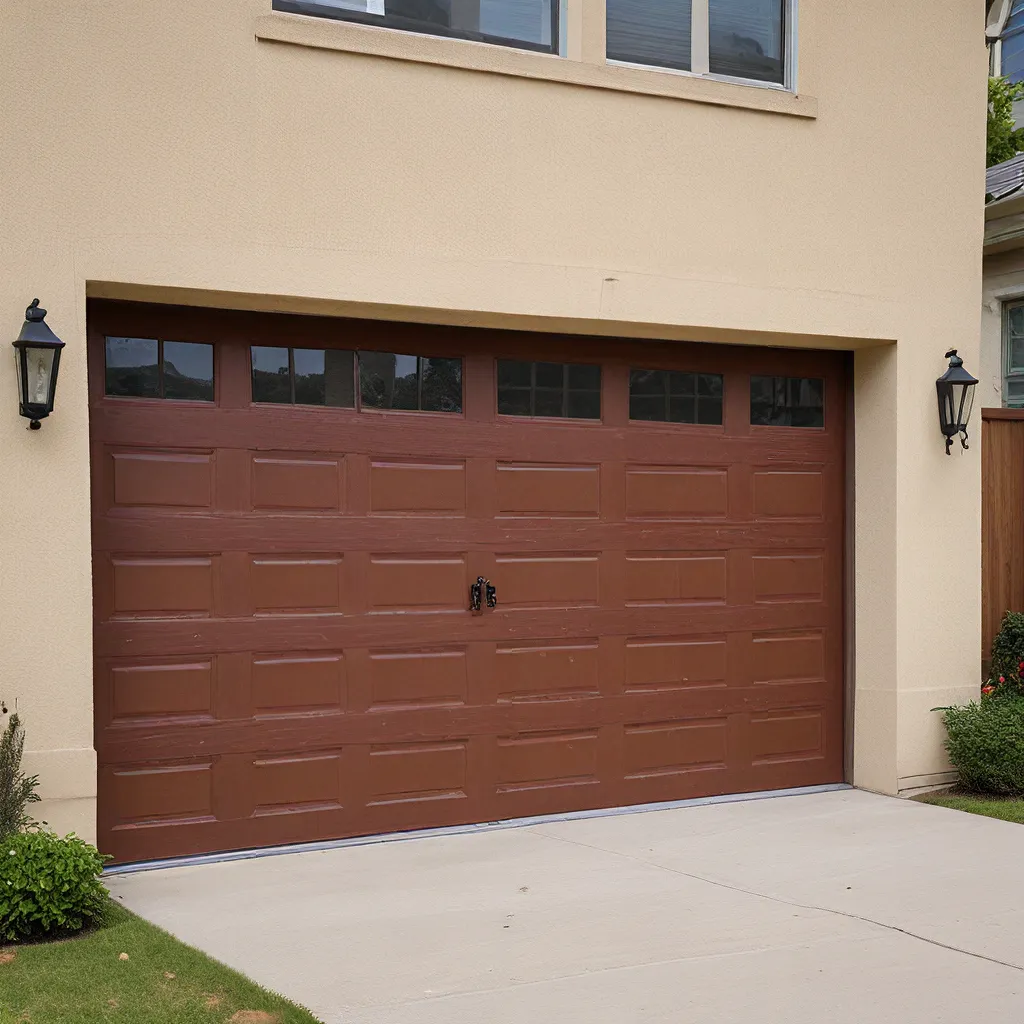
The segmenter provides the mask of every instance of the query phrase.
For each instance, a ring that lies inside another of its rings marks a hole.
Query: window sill
[[[774,88],[740,85],[613,64],[590,64],[561,57],[493,45],[386,29],[324,18],[275,12],[257,17],[255,35],[260,40],[496,74],[729,107],[807,118],[817,117],[817,99]]]

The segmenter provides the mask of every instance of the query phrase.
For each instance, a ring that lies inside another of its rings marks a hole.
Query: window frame
[[[779,83],[713,73],[710,69],[710,0],[691,0],[691,50],[690,69],[686,70],[615,60],[606,56],[606,63],[611,66],[631,68],[750,87],[770,89],[776,91],[797,93],[798,17],[799,0],[782,0],[783,20],[783,81]],[[605,4],[604,18],[607,23],[607,8]]]
[[[103,334],[103,400],[158,402],[163,403],[186,403],[190,406],[203,407],[213,407],[219,404],[218,350],[216,344],[212,341],[166,337],[161,334],[150,336],[140,335],[125,335]],[[107,361],[108,341],[116,338],[155,341],[157,345],[157,395],[130,395],[112,394],[107,390],[109,367]],[[165,354],[164,349],[165,343],[205,346],[211,349],[211,376],[212,398],[195,398],[167,397],[166,392]]]
[[[561,360],[496,356],[494,362],[494,408],[496,417],[506,417],[516,422],[543,421],[549,423],[566,423],[602,424],[604,420],[604,362],[578,362],[574,360]],[[498,382],[501,362],[527,364],[530,368],[530,383],[529,387],[506,385],[505,390],[524,392],[530,396],[530,412],[526,414],[500,411],[500,393],[503,386]],[[554,393],[554,388],[537,384],[537,367],[541,364],[558,365],[562,368],[561,400],[561,413],[556,415],[536,414],[536,399],[538,390]],[[572,391],[598,395],[598,416],[574,416],[569,413],[569,402]],[[574,388],[569,385],[569,366],[597,367],[599,375],[598,388]]]
[[[1007,300],[1002,303],[1001,345],[1000,360],[1001,384],[1001,403],[1004,408],[1010,408],[1019,409],[1024,408],[1024,398],[1011,404],[1008,385],[1011,380],[1024,382],[1024,367],[1014,370],[1010,364],[1011,349],[1010,340],[1010,312],[1015,309],[1024,309],[1024,298]]]
[[[559,57],[565,57],[566,21],[566,0],[550,0],[551,16],[551,43],[547,46],[523,40],[506,39],[481,33],[462,33],[451,30],[445,31],[443,26],[433,25],[423,28],[418,27],[421,23],[411,19],[396,19],[407,24],[389,23],[385,20],[387,16],[343,8],[318,8],[317,0],[272,0],[272,10],[276,12],[361,25],[405,34],[422,35],[474,43]]]

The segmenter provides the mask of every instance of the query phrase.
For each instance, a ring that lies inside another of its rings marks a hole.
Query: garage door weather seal
[[[168,868],[211,864],[282,855],[318,852],[351,847],[414,840],[424,838],[479,833],[559,822],[679,809],[690,807],[741,802],[851,790],[852,785],[837,783],[749,793],[731,794],[619,807],[595,809],[387,834],[206,854],[117,865],[104,869],[104,875],[126,874]]]

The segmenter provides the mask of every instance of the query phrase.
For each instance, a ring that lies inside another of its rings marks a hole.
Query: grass
[[[182,1024],[317,1024],[317,1019],[307,1011],[270,992],[112,902],[104,926],[68,941],[0,947],[0,1024]]]
[[[915,797],[918,801],[991,817],[1011,822],[1024,824],[1024,798],[1014,797],[1005,797],[951,792],[925,795]]]

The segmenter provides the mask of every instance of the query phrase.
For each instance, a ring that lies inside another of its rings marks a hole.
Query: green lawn
[[[317,1024],[313,1015],[263,988],[111,902],[106,925],[81,937],[62,942],[1,947],[0,952],[0,1024],[196,1024]]]
[[[927,794],[916,798],[919,801],[1018,823],[1024,824],[1024,798],[991,796],[954,793]]]

